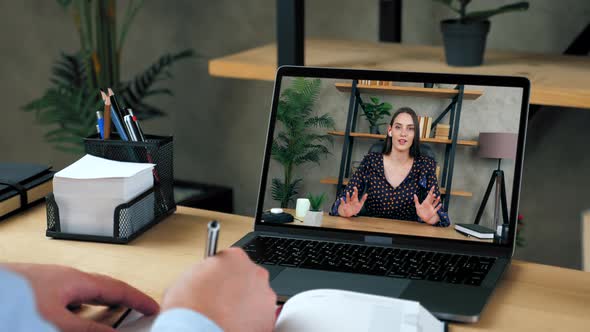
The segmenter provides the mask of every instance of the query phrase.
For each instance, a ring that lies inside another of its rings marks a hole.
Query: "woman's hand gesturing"
[[[342,197],[340,204],[338,208],[338,212],[339,216],[344,217],[350,217],[358,214],[361,210],[369,194],[365,193],[359,201],[358,195],[358,191],[357,187],[353,187],[353,193],[351,198],[350,193],[346,192],[346,197]]]
[[[414,193],[414,201],[417,215],[425,222],[432,225],[439,221],[439,218],[435,218],[442,205],[440,202],[440,196],[437,197],[434,193],[434,185],[429,192],[426,198],[420,204],[418,197]]]

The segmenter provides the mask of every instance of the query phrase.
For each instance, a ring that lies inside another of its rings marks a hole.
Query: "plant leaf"
[[[83,138],[95,132],[96,118],[96,110],[99,110],[102,102],[95,94],[91,94],[84,88],[79,88],[69,85],[58,85],[55,87],[49,88],[43,96],[31,102],[23,107],[23,110],[30,112],[35,112],[37,120],[40,123],[51,127],[44,135],[47,141],[53,144],[55,148],[61,151],[72,152],[78,152],[83,151]]]
[[[516,11],[526,11],[529,7],[529,3],[525,1],[516,3],[503,6],[496,9],[471,12],[465,16],[465,21],[481,21],[486,20],[492,16],[504,13]]]
[[[457,13],[460,13],[460,10],[452,4],[454,0],[434,0],[432,1],[438,2],[445,5],[452,10]]]
[[[132,81],[122,83],[121,88],[121,93],[123,104],[127,107],[132,108],[137,117],[141,119],[164,115],[164,112],[153,106],[147,104],[142,100],[146,97],[161,94],[171,95],[170,89],[152,89],[152,85],[165,78],[166,70],[172,66],[176,62],[183,59],[194,57],[194,53],[192,49],[188,49],[175,54],[166,54],[161,57],[141,74],[136,76]]]

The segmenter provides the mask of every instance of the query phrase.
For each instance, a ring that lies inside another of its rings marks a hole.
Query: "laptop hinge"
[[[384,245],[390,245],[394,242],[392,242],[392,238],[388,237],[376,236],[372,236],[366,235],[368,236],[364,236],[364,242],[368,243]]]

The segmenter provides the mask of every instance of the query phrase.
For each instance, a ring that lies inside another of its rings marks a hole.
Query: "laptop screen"
[[[374,75],[366,71],[347,71],[349,75],[314,75],[278,76],[275,88],[266,171],[263,178],[262,206],[257,223],[285,226],[424,237],[507,245],[512,243],[518,203],[523,150],[519,143],[523,142],[528,94],[526,86],[513,86],[497,78],[488,80],[480,76],[428,75]]]

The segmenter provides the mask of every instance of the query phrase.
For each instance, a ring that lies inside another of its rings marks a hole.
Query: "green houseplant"
[[[334,121],[328,114],[314,115],[313,107],[318,97],[320,88],[320,79],[313,79],[295,78],[290,85],[282,92],[278,103],[277,120],[282,126],[282,130],[278,132],[273,141],[271,151],[272,158],[283,166],[284,174],[283,179],[273,178],[272,183],[272,198],[280,203],[281,207],[286,208],[293,201],[302,180],[294,175],[295,168],[310,162],[319,164],[320,159],[330,153],[325,144],[332,143],[332,136],[312,130],[316,128],[334,129]]]
[[[360,114],[366,118],[370,125],[370,134],[379,134],[379,126],[386,123],[378,122],[385,116],[391,116],[390,110],[392,109],[392,105],[386,102],[382,102],[376,97],[370,97],[371,103],[362,103],[361,106],[363,110],[363,114]]]
[[[50,130],[45,133],[46,140],[54,145],[55,149],[80,154],[83,150],[83,138],[96,132],[96,111],[102,110],[102,103],[98,89],[112,88],[120,101],[126,107],[132,108],[135,114],[141,119],[163,116],[165,112],[145,102],[147,97],[164,94],[172,95],[171,91],[164,87],[155,87],[156,83],[172,76],[168,70],[176,61],[194,56],[193,51],[189,49],[174,53],[164,54],[145,70],[130,80],[121,80],[120,74],[121,60],[125,40],[134,19],[143,5],[144,0],[126,0],[126,10],[121,22],[117,24],[116,0],[57,0],[64,10],[72,15],[80,42],[80,50],[73,54],[62,54],[53,67],[50,86],[43,95],[23,107],[24,111],[35,112],[39,123],[49,126]]]
[[[304,224],[311,226],[321,226],[322,222],[323,215],[322,206],[326,198],[325,194],[323,193],[320,195],[314,195],[309,193],[307,197],[310,202],[310,209],[305,215],[304,220]]]
[[[477,66],[483,64],[483,56],[488,32],[490,28],[489,18],[499,14],[516,11],[523,11],[529,9],[529,3],[524,1],[502,6],[495,9],[467,12],[467,7],[472,0],[433,0],[443,4],[459,15],[459,17],[454,19],[446,19],[441,22],[446,60],[449,65],[458,66]]]

